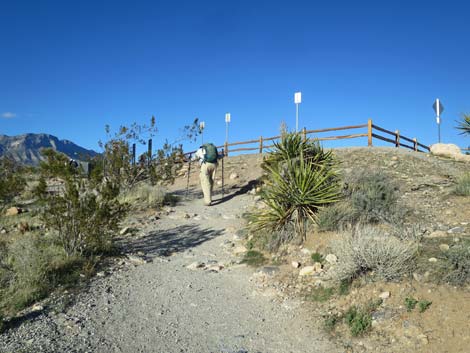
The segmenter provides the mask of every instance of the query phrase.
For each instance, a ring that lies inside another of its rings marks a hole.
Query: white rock
[[[315,271],[314,266],[307,266],[303,268],[302,268],[299,273],[299,276],[303,276],[312,275]]]
[[[292,261],[292,265],[294,268],[298,268],[302,265],[300,263],[296,261]]]
[[[445,243],[441,244],[440,243],[439,247],[442,252],[445,252],[449,250],[449,245],[447,244],[443,244]]]
[[[190,265],[186,266],[187,269],[194,270],[205,267],[205,264],[201,262],[196,261],[196,262],[191,263]]]
[[[127,255],[128,260],[132,263],[136,265],[142,265],[147,263],[147,260],[141,257],[133,255]]]
[[[302,248],[301,251],[301,253],[305,255],[309,255],[309,257],[312,253],[312,251],[306,248]]]
[[[318,273],[323,271],[322,266],[323,265],[319,262],[315,262],[313,266],[315,274],[316,273]]]
[[[234,172],[235,173],[231,173],[229,177],[231,181],[232,180],[234,180],[240,177],[239,176],[238,174]]]
[[[238,246],[233,249],[233,253],[236,255],[242,254],[247,252],[247,248],[245,246],[239,245],[241,246]]]
[[[470,156],[468,156],[463,154],[458,146],[454,144],[446,144],[439,143],[431,145],[430,150],[431,154],[438,156],[450,158],[460,161],[470,161]]]
[[[384,291],[386,292],[382,292],[379,296],[379,298],[383,299],[384,300],[389,298],[391,294],[389,291]]]
[[[433,257],[432,257],[428,259],[428,261],[434,263],[438,261],[438,259]]]
[[[337,262],[337,256],[333,254],[329,254],[327,255],[326,255],[325,259],[328,263],[332,264],[336,264]]]
[[[43,306],[39,304],[35,304],[31,309],[33,312],[40,311],[44,310],[44,307]]]
[[[119,233],[120,235],[124,235],[130,232],[131,228],[129,227],[124,227]]]

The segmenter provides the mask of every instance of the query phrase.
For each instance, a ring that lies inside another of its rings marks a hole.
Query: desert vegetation
[[[166,143],[153,155],[145,154],[138,163],[133,163],[130,143],[143,141],[157,132],[153,117],[149,126],[133,124],[129,127],[120,127],[118,133],[112,134],[107,126],[108,140],[101,144],[104,152],[90,160],[92,169],[89,175],[78,166],[70,162],[68,157],[51,149],[42,150],[44,161],[36,168],[25,168],[6,158],[0,159],[0,331],[4,326],[3,317],[14,315],[25,307],[58,289],[66,289],[93,275],[101,260],[108,255],[119,254],[114,241],[122,223],[129,211],[136,207],[159,208],[166,204],[176,203],[176,199],[165,191],[164,184],[172,182],[183,161],[181,146]],[[197,122],[182,129],[186,138],[195,138]]]

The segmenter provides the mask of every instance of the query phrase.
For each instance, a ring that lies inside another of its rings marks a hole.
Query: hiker
[[[204,203],[206,206],[210,206],[212,201],[212,194],[215,176],[216,171],[218,163],[218,154],[217,149],[214,144],[210,143],[206,143],[197,150],[195,154],[195,159],[198,159],[201,165],[200,174],[200,181],[204,196]]]

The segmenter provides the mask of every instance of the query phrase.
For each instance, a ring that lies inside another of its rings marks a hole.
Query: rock
[[[336,264],[337,262],[337,256],[333,254],[329,254],[327,255],[326,255],[325,259],[328,263],[332,264]]]
[[[184,213],[183,216],[184,219],[188,219],[192,217],[187,213]]]
[[[396,156],[394,156],[390,159],[393,161],[397,161],[398,159],[398,157]]]
[[[446,144],[439,143],[431,145],[430,150],[431,154],[442,157],[451,158],[460,161],[470,161],[470,156],[464,155],[462,153],[459,147],[454,144]]]
[[[315,262],[313,266],[314,272],[317,273],[321,272],[323,271],[322,266],[323,265],[319,262]]]
[[[432,257],[428,259],[428,261],[434,263],[438,261],[438,259],[433,257]]]
[[[303,268],[302,268],[299,273],[299,276],[304,276],[313,275],[315,272],[315,267],[313,266],[307,266]]]
[[[0,234],[6,234],[7,232],[8,231],[4,228],[1,228],[0,230]]]
[[[43,306],[39,304],[35,304],[31,309],[31,311],[35,312],[44,310],[44,307]]]
[[[26,222],[21,222],[17,225],[17,229],[23,234],[28,231],[30,230],[29,224]]]
[[[129,233],[131,230],[131,228],[129,227],[124,227],[119,233],[120,235],[124,235]]]
[[[14,216],[20,214],[24,212],[23,209],[22,209],[18,207],[12,207],[8,209],[7,209],[5,213],[6,216]]]
[[[196,262],[191,263],[190,265],[186,266],[187,269],[194,270],[201,268],[204,268],[205,266],[205,264],[201,262],[196,261]]]
[[[263,198],[259,195],[255,195],[257,196],[254,196],[253,200],[256,202],[257,201],[259,201]]]
[[[279,267],[275,266],[264,266],[255,273],[265,275],[269,276],[272,276],[280,270]]]
[[[446,232],[450,234],[463,233],[465,229],[462,227],[455,227],[450,229]]]
[[[255,195],[256,193],[256,189],[254,188],[252,188],[249,192],[250,195]]]
[[[427,237],[432,238],[447,237],[448,235],[445,231],[439,230],[433,232]]]
[[[292,261],[292,265],[294,268],[298,268],[302,265],[300,263],[296,261]]]
[[[423,276],[420,274],[416,272],[414,272],[413,275],[412,274],[414,280],[418,282],[421,282],[423,280]]]
[[[389,291],[385,291],[383,292],[379,295],[379,299],[380,298],[384,300],[389,298],[391,294]]]
[[[306,248],[302,248],[300,252],[305,255],[306,255],[310,256],[312,253],[312,251]]]
[[[441,244],[440,243],[439,247],[442,252],[445,252],[449,250],[449,245],[447,244],[443,244],[445,243]]]
[[[428,338],[425,334],[421,334],[416,337],[422,344],[428,344],[429,342]]]
[[[247,252],[247,248],[244,246],[240,245],[238,246],[233,249],[233,253],[236,255],[243,254]]]
[[[215,265],[211,265],[207,267],[206,266],[206,270],[210,271],[217,272],[221,271],[224,267],[223,265],[217,264],[213,264]]]
[[[128,260],[132,263],[136,265],[142,265],[147,263],[148,261],[144,258],[138,256],[132,255],[127,255]]]
[[[222,184],[222,181],[220,180],[219,180],[215,183],[219,186],[223,185]]]
[[[239,176],[237,173],[234,172],[230,174],[230,177],[229,175],[230,180],[234,180],[240,177]]]

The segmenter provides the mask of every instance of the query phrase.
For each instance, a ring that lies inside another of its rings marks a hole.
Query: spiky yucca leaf
[[[336,172],[328,164],[318,165],[313,160],[304,160],[302,152],[299,159],[292,159],[288,158],[282,166],[270,165],[264,166],[270,175],[261,195],[267,207],[254,215],[252,224],[255,230],[266,228],[273,230],[281,230],[289,224],[293,223],[297,233],[304,239],[306,234],[306,228],[308,221],[315,222],[318,209],[325,205],[338,201],[340,197],[340,192],[336,178]]]

